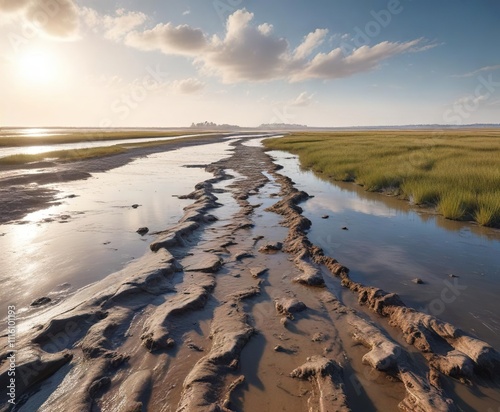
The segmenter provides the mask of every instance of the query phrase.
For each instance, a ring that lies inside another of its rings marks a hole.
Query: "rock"
[[[314,342],[323,342],[325,339],[325,335],[323,333],[319,332],[314,334],[311,340]]]
[[[216,255],[200,253],[202,254],[195,254],[194,256],[190,256],[184,259],[182,263],[185,272],[196,272],[215,273],[221,268],[222,264],[221,258]]]
[[[276,242],[272,243],[266,243],[268,244],[262,246],[259,248],[259,252],[264,253],[271,253],[282,250],[283,246],[284,245],[280,242]]]
[[[349,230],[348,227],[342,227],[342,230],[346,231]]]
[[[276,301],[275,306],[278,313],[284,315],[289,315],[295,313],[301,312],[307,309],[307,306],[301,301],[295,298],[283,298]]]
[[[133,209],[137,209],[140,205],[136,204],[134,204],[131,206]]]
[[[148,233],[149,232],[149,228],[147,227],[141,227],[135,232],[141,235],[142,236]]]
[[[265,267],[253,267],[249,269],[251,274],[254,278],[257,278],[265,273],[268,269]]]
[[[323,214],[322,219],[328,219],[329,217],[329,215],[324,215]]]
[[[198,346],[191,342],[187,344],[187,346],[188,348],[198,352],[203,352],[204,350],[204,349]]]
[[[459,276],[453,274],[449,274],[449,277],[452,278],[458,278]]]
[[[413,283],[418,284],[422,284],[424,283],[422,279],[418,278],[416,278],[412,280]]]
[[[285,352],[285,348],[284,348],[280,345],[276,345],[278,346],[275,346],[273,350],[276,352]]]
[[[340,365],[331,360],[321,356],[313,356],[308,358],[306,363],[300,367],[292,371],[289,375],[293,378],[310,381],[313,385],[314,390],[310,391],[310,397],[307,403],[319,406],[313,409],[322,412],[334,411],[343,412],[347,412],[352,410],[347,406],[347,399],[344,390],[344,385],[342,377],[342,369]]]
[[[51,299],[48,297],[40,297],[32,302],[29,306],[36,307],[42,306],[51,302]]]
[[[251,258],[255,256],[251,253],[247,251],[237,251],[234,255],[234,260],[236,261],[240,261],[246,258]]]

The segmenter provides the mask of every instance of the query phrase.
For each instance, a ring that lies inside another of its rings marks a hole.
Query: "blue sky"
[[[437,123],[446,124],[499,123],[500,97],[499,2],[494,0],[457,0],[439,1],[417,0],[364,1],[344,0],[317,1],[279,0],[267,1],[229,0],[147,1],[57,0],[0,0],[0,126],[97,126],[110,127],[133,126],[189,126],[191,122],[210,121],[248,126],[277,122],[306,124],[310,126],[345,126]]]

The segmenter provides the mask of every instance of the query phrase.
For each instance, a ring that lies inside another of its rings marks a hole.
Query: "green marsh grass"
[[[363,186],[367,190],[397,194],[415,204],[436,207],[437,211],[447,218],[457,220],[475,220],[483,226],[500,226],[500,130],[496,129],[462,130],[382,131],[296,133],[277,139],[264,140],[266,148],[288,151],[298,155],[302,166],[316,172],[322,177],[330,180],[351,181]]]

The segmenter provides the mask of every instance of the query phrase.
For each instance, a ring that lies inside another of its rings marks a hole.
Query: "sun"
[[[21,55],[18,60],[18,68],[21,79],[28,82],[38,84],[47,84],[56,80],[58,76],[58,65],[56,60],[53,55],[46,51],[40,50],[30,50]]]

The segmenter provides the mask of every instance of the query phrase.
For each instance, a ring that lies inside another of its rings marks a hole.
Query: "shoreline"
[[[0,196],[2,200],[0,204],[0,224],[6,224],[20,219],[29,213],[42,209],[50,205],[57,205],[56,196],[59,191],[40,186],[57,183],[89,179],[92,173],[104,172],[131,163],[134,159],[156,153],[175,150],[181,148],[221,142],[220,138],[226,137],[226,135],[213,135],[189,141],[178,140],[162,142],[152,146],[132,148],[123,153],[79,161],[58,163],[42,161],[27,165],[13,166],[0,166],[0,173],[13,172],[15,175],[0,178]],[[28,170],[30,173],[21,173]],[[34,169],[38,173],[33,173]]]
[[[37,370],[45,376],[53,375],[67,386],[75,383],[79,389],[71,393],[62,392],[56,385],[39,406],[41,410],[55,410],[70,402],[85,411],[97,405],[103,410],[123,411],[146,406],[154,410],[164,404],[177,405],[178,411],[217,408],[224,411],[287,406],[288,411],[301,411],[309,404],[326,411],[333,404],[340,410],[392,410],[398,406],[404,410],[453,410],[466,404],[450,388],[451,376],[479,383],[488,396],[493,396],[481,383],[490,381],[477,372],[498,371],[499,354],[487,345],[452,327],[405,307],[395,295],[349,281],[347,269],[309,242],[306,232],[310,224],[298,204],[310,195],[298,191],[261,148],[246,146],[234,143],[235,152],[231,157],[211,164],[207,169],[214,177],[198,184],[185,198],[194,200],[178,224],[158,234],[148,253],[119,272],[85,288],[64,302],[40,315],[38,328],[26,330],[19,337],[19,367],[38,361]],[[217,201],[226,193],[231,196],[231,203],[236,210],[230,217],[216,218],[216,211],[230,206]],[[354,307],[340,301],[339,296],[344,289],[360,296],[361,307]],[[44,384],[35,379],[23,391],[29,393]],[[443,340],[461,354],[443,351],[447,346],[434,347]],[[380,378],[366,383],[365,367]],[[255,382],[257,377],[266,383],[265,397]],[[279,189],[279,199],[268,201],[268,193]],[[395,329],[388,329],[383,317],[389,317]],[[166,393],[162,383],[166,378],[172,386]],[[64,345],[50,338],[65,335]],[[121,399],[120,406],[109,404],[114,399]],[[373,314],[381,321],[367,321]],[[271,344],[262,346],[262,338]],[[414,349],[407,345],[413,339]],[[422,350],[424,357],[415,357]],[[321,398],[314,388],[320,388]]]

